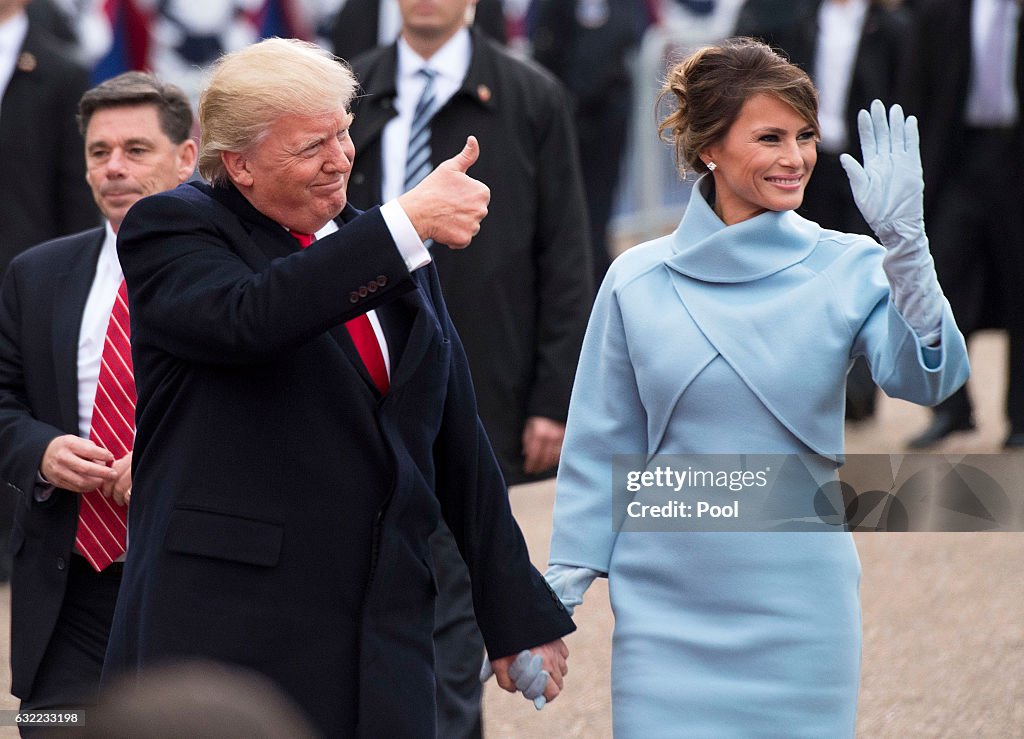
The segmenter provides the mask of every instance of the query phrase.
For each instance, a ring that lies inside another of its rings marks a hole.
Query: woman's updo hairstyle
[[[749,38],[732,38],[718,45],[702,48],[672,67],[667,75],[658,98],[658,111],[672,107],[672,111],[659,122],[659,135],[673,146],[677,168],[682,177],[689,170],[701,174],[709,171],[699,154],[708,146],[720,140],[736,120],[744,103],[753,96],[762,93],[773,95],[789,105],[819,133],[817,117],[818,105],[817,94],[808,75],[760,41]]]

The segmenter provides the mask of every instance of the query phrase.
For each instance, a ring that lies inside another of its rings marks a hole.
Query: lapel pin
[[[26,51],[21,53],[18,58],[16,66],[19,71],[27,73],[34,71],[37,66],[37,58],[31,53]]]
[[[477,89],[477,93],[478,97],[481,102],[486,103],[490,101],[492,94],[490,88],[484,84],[480,84]]]

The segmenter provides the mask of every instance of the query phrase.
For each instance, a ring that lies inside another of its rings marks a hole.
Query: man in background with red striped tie
[[[86,178],[106,222],[105,226],[41,244],[14,258],[0,288],[0,478],[18,502],[13,538],[11,667],[12,693],[21,698],[22,711],[40,711],[83,706],[95,698],[127,546],[126,512],[131,492],[135,396],[124,282],[116,251],[116,235],[130,206],[144,196],[175,187],[193,174],[197,149],[191,135],[193,116],[184,92],[145,73],[128,72],[86,91],[79,104],[79,123],[85,144]]]

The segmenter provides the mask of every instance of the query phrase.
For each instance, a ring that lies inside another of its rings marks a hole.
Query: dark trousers
[[[472,594],[468,571],[452,535],[443,521],[430,539],[438,590],[435,612],[434,642],[437,718],[437,738],[442,739],[479,739],[482,735],[481,710],[482,688],[479,677],[484,651],[482,637],[477,626],[472,601]]]
[[[613,213],[615,196],[621,177],[622,162],[625,156],[630,110],[630,92],[628,88],[616,88],[603,98],[601,105],[576,112],[576,123],[581,169],[587,202],[593,255],[594,291],[599,287],[611,261],[608,227]]]
[[[121,579],[122,565],[117,562],[98,574],[82,556],[72,555],[64,601],[55,628],[33,684],[31,695],[21,701],[21,711],[46,711],[87,706],[95,701]],[[27,737],[35,731],[52,731],[52,727],[23,727],[22,734]]]
[[[973,130],[968,132],[960,165],[948,183],[939,183],[939,191],[926,217],[928,233],[939,279],[961,331],[968,336],[977,330],[1002,327],[1007,330],[1009,338],[1008,390],[1005,409],[1014,434],[1024,432],[1024,187],[1020,184],[1018,137],[1012,130]],[[962,403],[963,399],[951,399],[951,403]]]

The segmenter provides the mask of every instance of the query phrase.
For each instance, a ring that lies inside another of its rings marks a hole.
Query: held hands
[[[525,698],[533,701],[537,710],[557,698],[564,684],[564,676],[568,673],[567,660],[570,651],[561,638],[544,645],[512,655],[489,661],[485,657],[480,677],[482,683],[494,674],[500,687],[509,692],[522,692]]]
[[[923,194],[924,186],[920,154],[918,125],[916,117],[905,118],[901,105],[892,105],[887,120],[884,104],[876,99],[871,103],[870,112],[861,109],[858,115],[858,128],[864,162],[863,166],[848,154],[841,154],[841,163],[849,178],[854,199],[865,220],[886,247],[897,241],[912,239],[923,231]]]
[[[487,186],[469,176],[466,171],[476,162],[479,155],[479,145],[475,137],[469,136],[463,150],[452,158],[440,164],[415,187],[398,198],[399,203],[405,211],[421,239],[425,241],[429,239],[456,249],[465,248],[480,229],[480,223],[487,214],[490,192]]]

